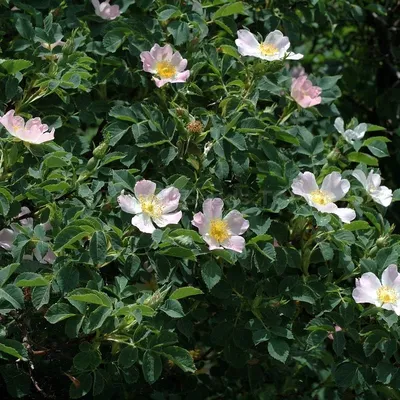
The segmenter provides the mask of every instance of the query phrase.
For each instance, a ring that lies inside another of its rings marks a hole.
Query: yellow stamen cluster
[[[311,191],[310,197],[311,195],[311,199],[315,204],[322,205],[326,205],[332,202],[332,199],[330,195],[326,192],[320,189],[319,189],[312,192]]]
[[[262,55],[267,56],[272,56],[278,52],[278,48],[271,44],[267,43],[261,43],[260,46],[260,51]]]
[[[209,235],[215,240],[220,243],[224,241],[230,237],[230,235],[228,231],[228,226],[227,222],[221,219],[215,219],[210,221]]]
[[[161,61],[156,64],[156,69],[157,73],[161,79],[169,79],[174,77],[177,73],[176,67],[173,65],[168,61]]]
[[[380,301],[385,304],[389,303],[393,304],[397,302],[398,297],[397,293],[394,289],[387,286],[381,286],[377,291],[377,296],[379,300]]]
[[[142,212],[148,215],[152,218],[157,218],[161,216],[162,214],[162,207],[158,200],[155,196],[146,196],[148,197],[143,197],[139,198],[139,200],[142,210]]]

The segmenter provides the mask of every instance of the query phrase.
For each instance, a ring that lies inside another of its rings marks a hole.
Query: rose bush
[[[276,399],[383,399],[400,397],[398,362],[400,280],[397,267],[400,251],[399,238],[385,212],[400,196],[394,185],[383,183],[378,162],[387,155],[391,136],[364,113],[340,116],[341,78],[337,68],[320,62],[330,53],[317,54],[342,14],[360,9],[349,1],[248,1],[212,0],[200,1],[127,0],[111,1],[1,0],[0,119],[0,391],[11,398]],[[384,12],[376,5],[370,12]]]

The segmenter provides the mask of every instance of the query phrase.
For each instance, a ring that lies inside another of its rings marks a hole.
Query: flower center
[[[147,197],[143,197],[139,199],[140,204],[142,209],[142,212],[148,215],[152,218],[157,218],[161,216],[162,214],[162,208],[159,202],[155,196],[151,196]]]
[[[262,55],[267,56],[271,56],[277,53],[278,49],[274,45],[267,43],[261,43],[260,46],[260,51]]]
[[[377,291],[377,296],[379,300],[383,303],[396,303],[398,298],[397,292],[394,289],[387,286],[381,286]]]
[[[313,191],[310,195],[313,202],[319,205],[326,205],[332,202],[331,196],[326,192],[320,189]]]
[[[230,235],[228,231],[228,225],[226,221],[219,219],[213,219],[215,220],[211,220],[210,225],[209,233],[212,238],[220,243],[224,241],[230,237]]]
[[[161,79],[167,79],[171,78],[175,76],[177,72],[175,66],[173,65],[168,61],[161,61],[156,64],[156,70]]]

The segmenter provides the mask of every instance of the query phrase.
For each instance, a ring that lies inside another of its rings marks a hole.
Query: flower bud
[[[336,148],[335,148],[328,154],[327,159],[330,162],[334,162],[338,161],[341,155],[339,150]]]
[[[92,157],[88,162],[87,167],[86,167],[88,171],[92,171],[96,168],[98,161],[96,158]]]
[[[101,142],[93,151],[93,156],[97,159],[103,159],[107,152],[109,146],[107,142]]]

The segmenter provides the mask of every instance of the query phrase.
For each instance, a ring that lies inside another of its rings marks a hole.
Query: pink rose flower
[[[13,243],[15,239],[19,232],[16,224],[12,224],[11,229],[5,228],[0,231],[0,247],[4,249],[9,251],[12,249]],[[43,264],[48,263],[53,264],[56,258],[56,256],[52,250],[48,250],[48,251],[44,257],[42,257],[39,251],[35,248],[33,253],[38,261]],[[33,229],[33,218],[25,218],[19,220],[19,224],[24,227],[28,228]],[[17,217],[19,218],[24,216],[30,214],[30,210],[26,207],[22,207],[20,212]],[[46,232],[52,228],[50,223],[47,223],[42,225]],[[33,256],[28,254],[23,257],[26,260],[33,260]],[[48,241],[48,238],[45,238],[45,241]]]
[[[219,198],[205,200],[203,204],[203,212],[199,212],[195,214],[191,224],[198,228],[200,234],[208,245],[210,250],[226,248],[234,251],[240,253],[242,252],[245,246],[245,240],[241,235],[249,228],[249,222],[243,218],[242,214],[236,210],[231,211],[222,219],[223,200]]]
[[[305,74],[298,77],[299,78],[292,79],[291,92],[292,97],[301,107],[306,108],[314,106],[320,104],[322,100],[320,96],[322,89],[317,86],[313,86],[311,81],[307,79],[307,75]]]
[[[243,56],[251,56],[268,61],[273,61],[286,59],[291,60],[298,60],[304,57],[302,54],[297,54],[288,51],[290,44],[289,38],[283,35],[279,30],[275,30],[269,33],[263,42],[260,44],[254,34],[247,30],[243,29],[237,31],[238,39],[234,40],[238,48],[238,52]]]
[[[14,110],[10,110],[2,117],[0,117],[0,122],[6,129],[11,135],[23,141],[34,144],[40,144],[49,141],[54,140],[54,128],[50,131],[48,131],[48,125],[42,124],[40,118],[33,118],[27,121],[26,124],[23,118],[19,116],[14,116],[15,112]]]
[[[183,59],[179,52],[174,53],[170,45],[168,45],[161,47],[157,44],[155,44],[150,51],[141,52],[140,57],[143,64],[143,70],[159,77],[159,78],[153,77],[157,87],[161,87],[167,83],[181,83],[186,82],[190,75],[190,71],[185,69],[187,66],[187,60]]]
[[[153,233],[155,229],[153,222],[161,228],[171,224],[176,224],[182,219],[182,211],[174,212],[178,208],[180,197],[180,193],[177,188],[171,187],[162,190],[155,196],[156,184],[148,180],[141,180],[135,184],[134,190],[135,196],[129,195],[125,195],[123,190],[117,200],[122,210],[128,213],[136,215],[132,219],[131,223],[138,228],[141,232],[148,233]]]
[[[400,315],[400,275],[396,264],[391,264],[383,271],[381,279],[380,281],[374,273],[370,272],[362,274],[361,278],[356,279],[356,288],[352,291],[352,296],[356,303],[369,303],[387,310],[392,310],[398,315]]]
[[[110,0],[106,0],[100,4],[99,0],[92,0],[92,3],[95,9],[95,11],[96,15],[106,20],[113,20],[120,16],[120,9],[118,5],[111,5],[109,4]]]

